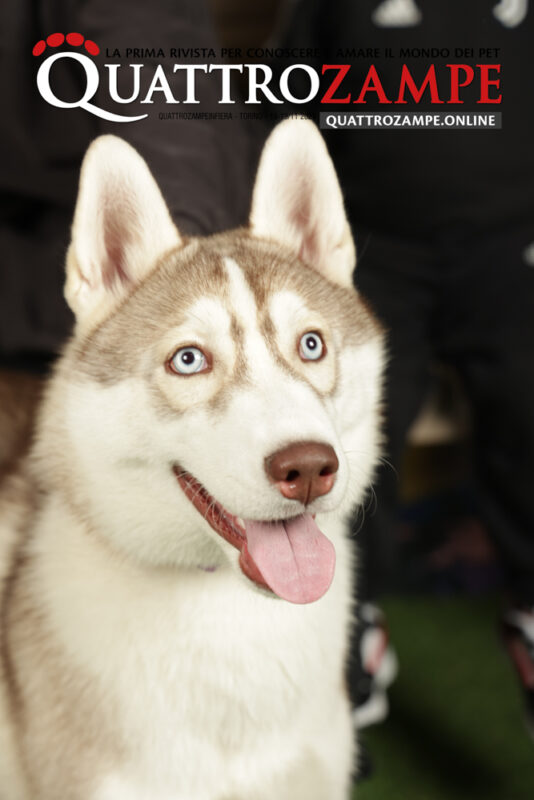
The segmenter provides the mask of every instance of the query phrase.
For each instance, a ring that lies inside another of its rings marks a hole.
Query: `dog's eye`
[[[205,372],[208,368],[208,361],[204,353],[198,348],[190,346],[181,348],[172,356],[168,363],[170,370],[175,373],[182,375],[190,375]]]
[[[309,361],[316,361],[321,359],[326,353],[326,348],[321,335],[317,332],[306,332],[301,338],[299,344],[299,354],[302,360]]]

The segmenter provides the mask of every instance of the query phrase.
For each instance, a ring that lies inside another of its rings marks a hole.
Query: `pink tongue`
[[[267,584],[275,594],[284,599],[294,603],[302,604],[316,601],[326,593],[332,581],[335,567],[335,549],[327,537],[320,531],[311,515],[306,514],[283,522],[268,522],[246,521],[247,548],[251,557]]]

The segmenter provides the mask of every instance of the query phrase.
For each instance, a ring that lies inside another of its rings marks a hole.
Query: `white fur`
[[[344,211],[342,192],[324,142],[313,122],[306,120],[296,121],[288,120],[278,125],[270,136],[261,158],[252,202],[251,225],[255,234],[282,242],[299,254],[301,258],[334,282],[347,286],[352,285],[352,275],[356,261],[355,247]]]
[[[320,751],[324,737],[337,737],[337,747],[344,760],[333,765],[333,780],[340,780],[351,754],[350,737],[338,680],[333,683],[331,675],[341,676],[343,646],[348,609],[348,564],[339,526],[322,526],[336,543],[341,566],[325,599],[303,609],[254,591],[227,569],[210,574],[194,569],[149,571],[115,560],[88,538],[60,507],[51,506],[41,522],[38,547],[47,554],[35,576],[36,586],[69,658],[114,693],[131,755],[119,775],[155,798],[254,797],[255,789],[280,775],[310,749]],[[67,526],[70,533],[68,544],[62,532]],[[288,789],[287,799],[301,800]],[[338,727],[330,724],[339,717]]]
[[[128,291],[154,267],[157,256],[180,244],[180,237],[172,221],[159,189],[144,161],[131,146],[117,137],[109,135],[96,139],[88,150],[83,164],[78,199],[72,229],[72,240],[68,255],[68,278],[64,294],[76,314],[78,325],[86,329],[98,323]]]

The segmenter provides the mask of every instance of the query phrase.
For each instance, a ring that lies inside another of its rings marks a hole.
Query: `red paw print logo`
[[[149,114],[130,116],[117,113],[92,102],[99,89],[102,79],[105,87],[107,82],[107,106],[111,103],[130,103],[136,100],[139,90],[139,82],[133,97],[124,100],[117,95],[117,72],[121,65],[113,64],[100,64],[91,58],[100,54],[100,48],[94,41],[85,38],[82,34],[75,32],[65,34],[56,32],[37,42],[32,49],[33,57],[39,57],[50,47],[50,52],[40,61],[36,77],[37,88],[44,101],[58,109],[69,110],[81,109],[102,119],[113,122],[130,122],[145,119]],[[83,71],[85,81],[81,96],[74,100],[62,98],[56,94],[55,88],[51,83],[51,71],[70,69],[74,60]],[[69,47],[63,48],[66,43]]]
[[[65,43],[74,47],[80,47],[83,45],[86,51],[92,56],[96,56],[100,53],[100,49],[96,43],[89,39],[87,39],[80,33],[73,32],[68,34],[58,33],[53,33],[46,38],[37,42],[32,49],[33,56],[39,56],[44,52],[47,47],[54,48],[59,47]]]

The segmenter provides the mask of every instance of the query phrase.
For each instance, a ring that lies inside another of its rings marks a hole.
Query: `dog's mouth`
[[[332,582],[335,566],[335,549],[331,542],[319,529],[312,515],[308,513],[288,519],[277,521],[242,520],[225,509],[192,474],[175,465],[174,472],[179,484],[187,497],[202,516],[219,535],[240,551],[239,565],[244,574],[257,585],[292,603],[304,604],[316,601],[325,594]]]

